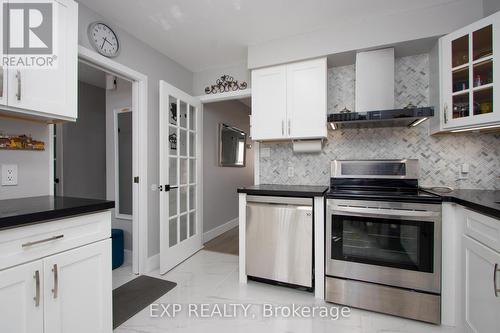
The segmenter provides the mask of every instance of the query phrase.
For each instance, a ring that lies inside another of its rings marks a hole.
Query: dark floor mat
[[[116,328],[159,298],[172,289],[177,285],[176,283],[143,275],[113,290],[113,328]]]

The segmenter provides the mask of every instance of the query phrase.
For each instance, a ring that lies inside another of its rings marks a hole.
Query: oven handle
[[[347,213],[353,213],[361,215],[379,215],[399,217],[434,217],[439,216],[439,212],[429,211],[417,211],[409,210],[387,209],[383,209],[363,207],[344,206],[335,206],[331,208],[334,215],[336,212]]]

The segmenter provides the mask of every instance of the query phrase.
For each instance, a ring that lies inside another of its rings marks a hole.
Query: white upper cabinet
[[[54,26],[54,51],[57,56],[56,60],[57,64],[54,68],[47,69],[43,68],[10,67],[4,71],[3,86],[6,93],[0,99],[0,103],[7,106],[1,108],[7,112],[17,112],[26,116],[49,121],[58,120],[77,120],[77,88],[78,38],[77,34],[78,24],[78,4],[72,0],[53,0],[55,20],[53,20]]]
[[[263,140],[282,139],[285,135],[286,107],[286,66],[275,66],[277,67],[266,68],[252,71],[252,105],[251,128],[251,136],[253,140]]]
[[[462,129],[500,124],[500,106],[493,101],[500,101],[500,72],[498,68],[500,64],[500,12],[492,15],[441,38],[439,42],[440,88],[439,108],[435,108],[440,111],[440,126],[443,131],[458,129]]]
[[[313,60],[254,70],[252,72],[252,111],[251,134],[252,139],[261,141],[270,140],[284,140],[325,138],[327,134],[327,103],[326,99],[327,91],[327,67],[326,58]]]

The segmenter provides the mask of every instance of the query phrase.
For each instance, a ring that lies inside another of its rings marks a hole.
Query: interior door
[[[199,187],[199,182],[201,171],[199,164],[199,149],[201,141],[199,135],[199,124],[201,104],[199,100],[163,81],[160,81],[160,201],[160,273],[164,274],[196,252],[202,247],[199,205],[200,200]]]
[[[43,333],[43,277],[42,260],[33,262],[25,264],[1,271],[0,272],[0,331],[5,332],[28,333]]]

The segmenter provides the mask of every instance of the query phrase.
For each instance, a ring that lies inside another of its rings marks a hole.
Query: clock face
[[[107,57],[114,57],[118,55],[119,49],[119,42],[117,37],[113,30],[104,23],[96,22],[89,26],[89,30],[88,31],[90,42],[96,50],[101,54]]]

